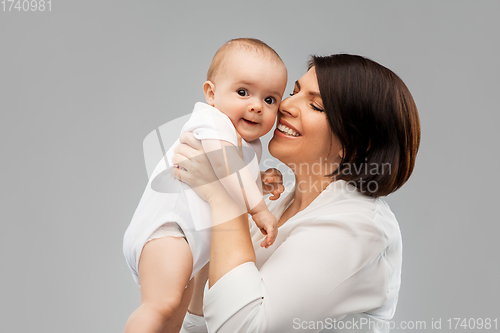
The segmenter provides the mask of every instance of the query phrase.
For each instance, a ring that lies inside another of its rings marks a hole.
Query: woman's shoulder
[[[357,220],[363,221],[363,225],[370,226],[377,229],[382,233],[389,243],[401,238],[399,224],[395,216],[390,207],[383,197],[375,198],[363,194],[352,188],[350,190],[346,190],[342,196],[332,202],[332,211],[336,211],[331,215],[336,215],[340,214],[344,215],[347,219],[351,218]]]
[[[321,226],[321,228],[317,228],[318,232],[324,232],[325,228],[348,227],[353,233],[357,234],[361,232],[366,235],[370,234],[380,236],[387,244],[401,237],[398,222],[395,216],[386,202],[383,198],[372,198],[361,193],[355,188],[344,181],[336,181],[331,184],[303,211],[298,213],[285,224],[292,222],[289,226],[293,225],[316,229],[315,226]],[[280,203],[274,203],[279,207]]]

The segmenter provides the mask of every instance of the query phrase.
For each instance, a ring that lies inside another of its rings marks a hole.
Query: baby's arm
[[[267,247],[273,243],[276,237],[277,231],[277,219],[269,211],[264,201],[261,193],[248,167],[238,153],[237,147],[227,141],[217,140],[202,140],[203,147],[217,176],[227,191],[239,204],[243,208],[251,214],[256,224],[266,236],[261,245]]]
[[[266,248],[273,244],[277,236],[278,222],[276,218],[268,209],[263,198],[260,203],[253,209],[249,211],[255,224],[259,227],[260,231],[266,236],[260,245]]]

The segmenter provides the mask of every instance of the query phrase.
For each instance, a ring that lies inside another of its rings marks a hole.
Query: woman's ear
[[[341,151],[340,149],[338,154],[341,159],[345,158],[344,157],[344,150],[342,147]]]
[[[214,107],[215,95],[215,86],[212,82],[207,80],[203,85],[203,88],[206,99],[207,104],[208,104],[213,107]]]

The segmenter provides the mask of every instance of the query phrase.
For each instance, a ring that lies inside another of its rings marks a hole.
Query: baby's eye
[[[267,104],[271,105],[276,103],[276,99],[274,97],[270,96],[268,98],[267,96],[264,100]]]
[[[242,96],[243,97],[249,96],[248,95],[248,94],[247,90],[243,89],[238,89],[240,90],[237,90],[238,95]]]

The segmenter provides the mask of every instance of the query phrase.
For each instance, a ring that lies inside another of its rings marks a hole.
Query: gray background
[[[291,84],[305,72],[308,55],[345,52],[364,55],[392,69],[405,81],[417,102],[422,123],[422,140],[415,170],[411,180],[388,200],[400,223],[404,245],[404,263],[400,299],[395,322],[425,320],[429,331],[431,320],[442,318],[442,332],[455,332],[446,328],[448,318],[500,318],[498,244],[499,220],[498,125],[500,1],[261,1],[228,2],[174,1],[52,1],[52,12],[0,12],[0,71],[1,223],[0,332],[121,332],[130,313],[138,306],[141,297],[122,256],[122,238],[147,181],[142,149],[143,138],[157,127],[190,111],[195,102],[203,99],[202,84],[213,54],[228,38],[251,37],[263,39],[281,55],[290,72],[287,93],[293,89]]]

